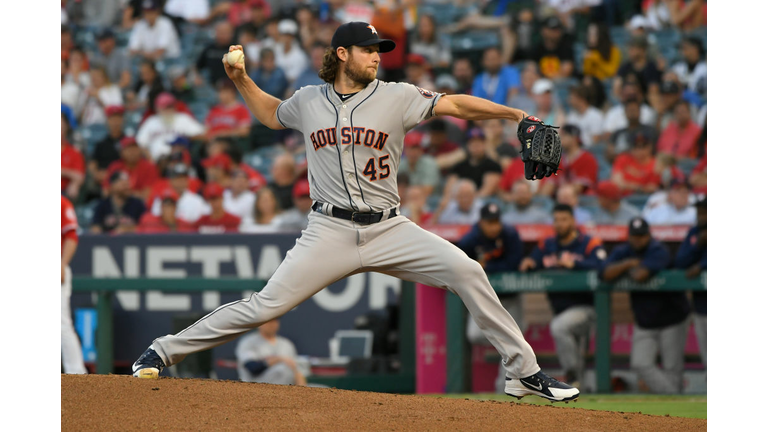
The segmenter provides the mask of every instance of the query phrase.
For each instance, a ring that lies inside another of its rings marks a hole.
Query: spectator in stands
[[[670,154],[678,158],[695,158],[698,152],[697,141],[701,133],[701,129],[696,122],[692,121],[691,115],[690,106],[687,102],[680,100],[674,105],[674,120],[670,122],[660,135],[656,150],[660,153]]]
[[[420,14],[418,20],[417,26],[411,37],[409,46],[410,52],[421,56],[427,60],[433,67],[440,68],[446,68],[451,64],[452,56],[450,47],[443,44],[438,35],[434,17],[428,14]]]
[[[409,219],[418,225],[422,226],[432,221],[433,215],[430,211],[427,201],[427,196],[424,191],[424,188],[417,186],[407,186],[401,196],[401,215]],[[398,176],[404,179],[403,183],[407,183],[407,176]],[[401,182],[401,178],[398,178],[398,186]]]
[[[472,63],[469,58],[463,57],[454,59],[452,66],[452,75],[456,80],[458,84],[458,87],[456,91],[457,94],[473,94],[472,89],[474,81],[474,69]]]
[[[543,76],[552,80],[558,80],[572,76],[574,72],[574,60],[573,43],[571,39],[565,35],[563,26],[560,20],[557,16],[551,16],[544,21],[541,32],[541,40],[538,45],[533,51],[533,59],[538,63],[540,71]]]
[[[87,88],[90,86],[89,63],[86,53],[80,48],[75,47],[69,52],[67,73],[65,75],[65,80],[76,84],[82,88]]]
[[[104,233],[119,234],[133,232],[145,210],[143,201],[131,195],[129,173],[122,171],[115,171],[110,174],[108,195],[96,205],[90,229],[94,233]]]
[[[449,170],[466,157],[464,150],[457,144],[448,139],[448,125],[445,120],[438,118],[429,121],[427,126],[429,131],[427,140],[426,153],[434,158],[443,175],[447,174]]]
[[[566,124],[560,131],[562,153],[558,175],[546,178],[542,181],[539,193],[546,196],[552,196],[557,188],[563,185],[571,185],[577,194],[592,193],[597,183],[598,175],[598,163],[595,157],[589,152],[584,150],[581,145],[581,131],[576,125]],[[576,216],[578,222],[582,216],[577,208]]]
[[[214,28],[214,38],[200,53],[195,64],[194,77],[195,85],[199,87],[203,85],[205,79],[209,85],[214,85],[222,80],[228,80],[225,70],[222,65],[222,56],[229,51],[229,46],[234,43],[234,34],[232,25],[226,21],[219,21]]]
[[[468,179],[461,179],[455,182],[455,187],[446,187],[447,193],[443,202],[433,215],[432,220],[439,224],[457,224],[461,225],[474,224],[479,219],[481,206],[482,207],[483,203],[478,194],[476,186],[474,182]],[[453,194],[449,192],[455,190]]]
[[[238,373],[240,380],[247,382],[253,382],[284,385],[297,385],[302,386],[306,385],[306,379],[301,364],[297,364],[297,350],[291,341],[277,334],[279,329],[279,319],[274,319],[259,326],[257,332],[252,332],[244,336],[239,340],[235,350],[238,366]]]
[[[109,27],[101,31],[97,37],[98,52],[94,57],[93,64],[102,67],[106,70],[108,81],[117,84],[121,90],[126,90],[131,82],[130,59],[125,50],[117,47],[117,45],[114,32]]]
[[[588,90],[582,85],[571,88],[569,95],[569,102],[572,109],[566,117],[566,122],[578,126],[581,131],[581,137],[582,145],[587,148],[600,143],[603,135],[603,127],[604,120],[602,111],[589,104],[588,97]]]
[[[644,209],[643,216],[648,223],[652,225],[691,225],[695,222],[696,216],[696,210],[691,204],[692,199],[689,186],[684,179],[673,179],[667,193],[667,201],[653,207]]]
[[[593,211],[592,216],[593,222],[597,225],[627,225],[632,218],[640,216],[640,210],[623,200],[621,189],[614,183],[610,181],[601,181],[597,186],[598,208]]]
[[[81,125],[86,126],[97,124],[102,125],[106,123],[106,116],[104,108],[111,105],[124,105],[120,88],[115,84],[109,82],[105,69],[102,67],[98,66],[91,69],[90,73],[91,79],[91,85],[86,90],[81,121]]]
[[[430,77],[429,65],[422,55],[412,53],[406,56],[405,75],[404,81],[415,85],[421,88],[430,90],[436,88],[435,84]]]
[[[661,100],[659,105],[660,109],[657,118],[657,129],[662,130],[666,129],[670,123],[675,120],[675,107],[680,102],[687,102],[684,97],[683,87],[679,84],[677,76],[671,72],[667,72],[664,76],[661,86]],[[689,103],[691,118],[698,118],[698,111],[695,105],[691,103]]]
[[[517,271],[520,262],[523,256],[523,244],[515,227],[502,224],[500,220],[502,210],[496,203],[488,203],[481,208],[479,220],[472,227],[469,232],[460,239],[457,244],[469,257],[477,261],[488,274]],[[524,333],[526,326],[523,313],[523,302],[520,294],[499,294],[499,298],[504,308],[508,311]],[[490,345],[472,317],[468,316],[467,320],[466,335],[470,343],[475,344]],[[506,376],[503,364],[500,364],[496,380],[496,387],[497,393],[503,392]]]
[[[511,199],[513,205],[506,209],[502,217],[502,222],[507,225],[530,224],[544,224],[551,223],[551,217],[543,208],[533,203],[531,187],[530,183],[524,179],[520,179],[515,182],[512,188]]]
[[[401,161],[399,168],[399,173],[408,176],[410,187],[417,187],[422,189],[426,198],[430,195],[439,184],[441,180],[440,171],[435,158],[425,153],[425,149],[422,145],[422,135],[417,132],[411,132],[405,135],[404,144],[404,151],[405,161]]]
[[[82,153],[69,142],[70,127],[69,122],[65,115],[62,112],[61,119],[61,193],[68,197],[72,202],[76,202],[79,195],[80,189],[85,179],[85,161]]]
[[[277,224],[279,230],[290,231],[300,231],[306,229],[308,224],[308,217],[312,209],[313,201],[310,196],[310,189],[309,182],[305,179],[298,179],[294,185],[293,192],[293,208],[281,213]]]
[[[629,120],[625,105],[629,102],[636,102],[640,104],[638,122],[649,127],[655,126],[656,122],[656,113],[651,107],[644,103],[642,92],[638,83],[632,80],[628,80],[622,85],[620,97],[621,103],[613,106],[606,112],[604,128],[606,134],[604,138],[609,138],[610,134],[614,133],[623,128],[629,127]]]
[[[139,56],[145,59],[153,61],[178,58],[181,54],[181,46],[177,32],[172,22],[168,17],[161,15],[161,2],[157,0],[143,0],[142,5],[142,19],[133,26],[128,46],[132,56]]]
[[[194,182],[199,183],[198,179],[191,177],[189,172],[190,168],[185,164],[181,162],[177,162],[170,165],[167,170],[168,183],[170,187],[179,197],[176,203],[176,216],[180,219],[187,221],[196,221],[206,214],[210,214],[210,207],[203,198],[190,185]],[[151,211],[154,216],[161,216],[161,200],[158,193],[158,197],[152,198]]]
[[[248,176],[243,170],[235,169],[231,174],[230,188],[223,191],[223,204],[225,211],[238,217],[244,220],[252,212],[255,204],[256,194],[249,190]]]
[[[320,44],[316,44],[311,47],[309,65],[303,70],[292,84],[288,94],[292,95],[294,91],[309,85],[319,85],[325,83],[319,78],[318,73],[322,65],[325,46]]]
[[[251,73],[251,77],[258,87],[267,93],[278,98],[284,97],[289,84],[284,71],[275,64],[275,51],[269,48],[262,48],[260,55],[260,62],[258,68]]]
[[[656,170],[656,160],[653,154],[653,146],[648,136],[641,132],[634,135],[632,146],[630,151],[617,156],[614,162],[612,171],[611,180],[619,186],[624,193],[643,193],[648,194],[657,190],[661,183],[661,179]]]
[[[557,189],[556,200],[557,204],[564,204],[571,207],[575,220],[578,225],[592,224],[592,214],[584,208],[579,206],[579,197],[574,185],[570,184],[563,184]]]
[[[296,37],[298,30],[298,26],[296,22],[290,19],[283,19],[278,24],[278,33],[279,31],[278,43],[274,49],[276,65],[283,70],[288,81],[291,83],[296,80],[299,76],[309,64],[309,60]]]
[[[266,36],[265,29],[270,13],[270,5],[264,0],[248,0],[248,6],[250,10],[250,16],[249,20],[240,24],[237,28],[237,35],[239,39],[243,32],[251,32],[255,38],[262,39]]]
[[[619,154],[624,153],[630,150],[633,144],[633,140],[637,134],[642,134],[650,138],[651,142],[656,142],[656,129],[649,125],[641,123],[643,106],[638,99],[631,98],[624,101],[623,106],[620,106],[626,119],[626,126],[619,129],[612,133],[608,139],[605,151],[605,155],[607,160],[612,163]],[[606,119],[606,125],[609,130],[612,126],[608,126],[609,122],[608,118],[614,111],[614,106],[609,112]]]
[[[145,158],[133,137],[123,137],[120,141],[120,159],[113,162],[108,166],[106,177],[109,179],[114,172],[124,172],[128,174],[129,178],[129,190],[131,195],[144,201],[148,198],[151,188],[158,179],[158,174],[156,165]],[[103,190],[108,189],[111,185],[107,182],[103,182]]]
[[[693,169],[689,178],[689,182],[692,187],[694,193],[701,193],[706,194],[707,190],[707,157],[706,152],[698,163]]]
[[[230,186],[231,177],[230,176],[233,170],[233,165],[231,157],[225,153],[217,153],[203,160],[202,165],[205,170],[205,179],[207,184],[215,183],[221,186],[225,189]]]
[[[584,74],[593,76],[601,80],[611,78],[616,75],[621,61],[621,53],[618,47],[612,43],[608,26],[603,23],[594,22],[589,24],[587,31],[587,48],[585,52],[582,66]]]
[[[453,167],[446,183],[446,190],[450,184],[458,179],[469,179],[474,183],[477,189],[479,197],[483,198],[496,194],[502,171],[501,165],[490,158],[486,148],[484,131],[480,128],[476,127],[470,130],[467,135],[466,158]]]
[[[195,102],[198,98],[195,87],[192,84],[187,75],[187,70],[184,66],[176,65],[175,66],[169,67],[166,72],[170,85],[170,92],[176,100],[185,104],[186,105]]]
[[[139,67],[139,78],[132,88],[126,92],[126,107],[128,111],[132,111],[149,108],[150,103],[150,95],[157,95],[163,92],[164,89],[161,76],[156,69],[153,62],[148,60],[143,60]]]
[[[675,267],[686,271],[686,276],[691,279],[700,277],[702,271],[707,271],[707,202],[705,198],[696,202],[696,224],[691,228],[678,249],[675,261]],[[707,364],[707,293],[703,291],[696,291],[692,293],[693,307],[693,321],[702,360],[705,368]]]
[[[590,105],[598,109],[602,112],[607,108],[607,97],[603,82],[591,75],[585,75],[580,79],[581,83],[587,90],[587,100]]]
[[[565,115],[562,109],[554,104],[553,95],[554,84],[549,79],[543,78],[536,81],[533,86],[532,91],[536,105],[535,115],[546,124],[559,125],[565,123]]]
[[[73,127],[77,125],[75,116],[80,112],[82,103],[84,96],[85,88],[79,84],[67,79],[69,65],[67,61],[62,59],[61,64],[61,98],[62,110],[68,109],[67,117],[72,117],[70,121]]]
[[[553,213],[555,236],[541,240],[530,256],[521,261],[519,271],[526,272],[534,270],[553,269],[582,271],[587,270],[600,270],[607,256],[601,240],[579,232],[572,207],[561,203],[554,206]],[[584,358],[595,319],[594,300],[591,292],[558,293],[549,292],[548,296],[554,316],[550,324],[550,330],[554,340],[559,361],[565,375],[565,381],[573,385],[583,380]]]
[[[240,226],[240,231],[249,233],[268,232],[273,232],[277,231],[281,223],[282,213],[278,196],[272,188],[268,186],[260,189],[257,194],[255,203],[252,211],[247,218],[243,220]]]
[[[659,106],[661,73],[656,64],[648,56],[648,42],[646,36],[636,36],[631,38],[628,44],[627,50],[628,60],[621,65],[618,71],[617,77],[614,81],[614,94],[619,95],[624,83],[632,79],[638,83],[643,94],[643,100],[647,100],[654,109],[659,110]]]
[[[518,150],[506,139],[504,131],[504,120],[500,119],[488,119],[481,122],[482,131],[485,137],[485,143],[486,153],[489,158],[500,165],[502,170],[509,166],[518,155]]]
[[[167,189],[162,192],[158,198],[160,201],[160,216],[156,216],[150,211],[146,212],[141,218],[135,232],[149,234],[179,232],[194,232],[193,225],[177,216],[177,204],[179,197],[177,193],[172,189]]]
[[[516,67],[503,64],[501,50],[497,47],[486,48],[483,54],[482,63],[484,71],[475,78],[472,88],[472,95],[490,100],[501,105],[505,105],[518,93],[521,82],[520,74]]]
[[[629,293],[636,323],[634,327],[630,364],[632,368],[653,393],[681,393],[683,385],[684,353],[690,307],[685,292],[657,292],[633,291]],[[651,237],[648,223],[641,218],[635,218],[630,221],[628,242],[614,248],[607,261],[601,274],[604,281],[613,282],[626,278],[634,282],[641,283],[646,282],[659,272],[667,268],[671,262],[670,254],[666,246]],[[662,364],[662,368],[657,367],[657,358],[660,354]]]
[[[195,229],[201,233],[208,234],[230,232],[237,232],[241,222],[240,218],[227,212],[224,208],[223,203],[223,196],[224,188],[216,183],[208,183],[204,189],[204,196],[206,201],[210,208],[210,213],[202,216],[193,224]]]
[[[156,161],[161,157],[170,154],[170,142],[180,135],[193,139],[204,139],[205,127],[189,114],[177,111],[175,98],[169,93],[160,93],[155,102],[156,114],[152,115],[141,124],[136,135],[136,140],[152,160]]]
[[[239,137],[241,138],[248,137],[250,133],[251,117],[250,113],[244,104],[238,100],[238,95],[237,90],[234,84],[231,80],[224,78],[217,84],[219,104],[215,105],[209,112],[205,122],[208,138],[214,138],[220,136]]]
[[[96,144],[92,154],[88,161],[88,172],[97,184],[101,185],[105,180],[109,165],[120,159],[120,142],[125,136],[123,128],[124,124],[124,108],[121,106],[106,106],[105,113],[107,117],[107,136]]]
[[[283,153],[274,159],[271,172],[272,178],[272,182],[268,184],[277,199],[279,206],[282,210],[287,210],[293,207],[293,199],[292,197],[294,184],[296,180],[296,164],[293,156],[287,153]]]
[[[706,60],[704,57],[704,49],[702,41],[698,38],[694,36],[689,36],[684,38],[680,46],[682,60],[672,66],[671,70],[677,75],[681,83],[688,91],[701,94],[706,96],[706,87],[707,69]]]
[[[537,106],[534,96],[533,89],[534,85],[540,78],[538,71],[538,67],[534,61],[526,61],[522,69],[521,76],[521,84],[518,93],[508,101],[508,105],[515,107],[529,113],[535,113]]]
[[[166,0],[164,8],[164,12],[168,15],[177,19],[180,20],[201,26],[207,24],[210,14],[209,0]]]

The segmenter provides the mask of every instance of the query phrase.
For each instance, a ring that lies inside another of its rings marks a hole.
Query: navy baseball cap
[[[378,38],[378,31],[371,25],[364,22],[349,22],[338,27],[335,32],[332,38],[331,44],[334,49],[341,47],[348,47],[353,45],[360,46],[367,46],[379,44],[381,53],[389,52],[395,49],[396,45],[394,41],[387,39],[382,39]]]
[[[643,218],[639,217],[634,217],[629,223],[629,235],[634,236],[640,236],[650,234],[650,229],[648,224]]]
[[[484,205],[481,209],[480,215],[482,220],[493,221],[498,221],[501,216],[501,210],[498,204],[492,202]]]

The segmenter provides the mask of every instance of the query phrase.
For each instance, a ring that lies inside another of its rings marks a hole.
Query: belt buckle
[[[363,216],[363,214],[358,212],[353,211],[351,217],[351,221],[362,224],[366,224],[364,221],[360,220],[357,219],[358,216]]]

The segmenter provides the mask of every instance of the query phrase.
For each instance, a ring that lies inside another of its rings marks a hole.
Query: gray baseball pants
[[[188,354],[212,348],[230,341],[265,322],[281,316],[322,289],[337,281],[361,272],[378,272],[402,279],[449,290],[459,296],[485,336],[501,355],[507,375],[512,378],[522,378],[536,373],[540,370],[534,353],[515,321],[505,309],[492,288],[482,267],[452,243],[421,228],[403,216],[396,216],[371,225],[362,225],[312,211],[309,216],[309,224],[262,291],[244,299],[223,305],[179,333],[158,338],[152,344],[167,366],[178,363]]]
[[[685,343],[690,320],[686,319],[681,323],[658,329],[645,329],[635,325],[633,333],[633,339],[630,360],[631,367],[646,384],[653,393],[666,394],[677,394],[682,392],[683,386],[684,356]],[[661,358],[661,369],[657,364],[657,358],[660,354]]]
[[[550,331],[555,343],[557,355],[564,372],[571,372],[575,374],[577,380],[583,380],[584,360],[591,332],[596,319],[595,307],[584,305],[573,306],[554,316],[550,324]]]

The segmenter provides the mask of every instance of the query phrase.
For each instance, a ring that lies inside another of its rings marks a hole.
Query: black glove
[[[559,167],[561,156],[561,142],[555,126],[545,125],[541,120],[534,116],[528,116],[519,123],[517,134],[522,146],[521,159],[524,163],[525,173],[525,178],[529,180],[542,179],[556,173]]]

